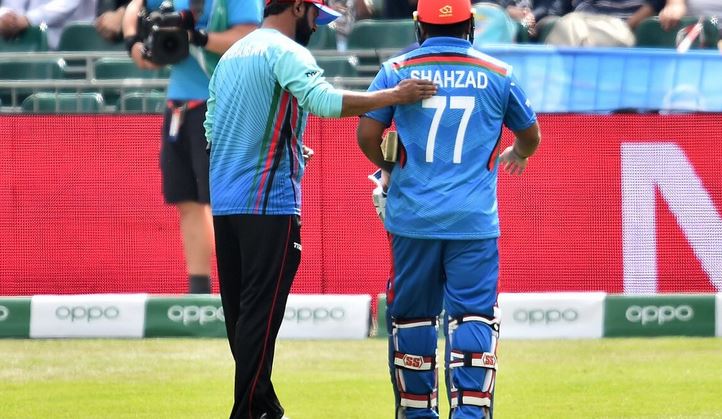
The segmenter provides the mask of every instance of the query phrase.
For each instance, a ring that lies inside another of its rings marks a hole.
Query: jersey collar
[[[470,48],[472,45],[468,40],[454,37],[432,37],[425,40],[421,46],[423,47],[434,46],[448,46],[463,47]]]

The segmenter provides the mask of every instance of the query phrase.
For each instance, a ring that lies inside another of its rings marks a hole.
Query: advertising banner
[[[279,338],[310,339],[363,339],[368,337],[370,321],[370,295],[290,295],[288,301],[282,325],[279,334]]]
[[[607,296],[605,307],[604,337],[655,336],[715,336],[715,295],[660,295],[658,296]]]
[[[24,297],[18,298],[0,298],[0,338],[29,338],[30,311],[30,298]]]
[[[716,323],[716,331],[715,335],[722,338],[722,293],[718,293],[716,296],[716,302],[715,306],[716,318],[715,325]]]
[[[221,301],[219,296],[189,296],[178,297],[149,297],[146,304],[145,331],[145,337],[226,337],[225,320]]]
[[[535,293],[525,294],[503,293],[499,295],[498,301],[501,312],[501,339],[546,339],[569,338],[600,338],[603,332],[604,306],[605,293]]]
[[[32,297],[31,306],[30,337],[37,338],[84,337],[90,338],[101,337],[130,338],[143,338],[143,326],[144,322],[146,294],[94,294],[92,295],[40,295]]]
[[[543,141],[522,176],[511,176],[501,170],[498,177],[498,205],[502,235],[499,239],[499,291],[513,293],[602,291],[615,294],[722,293],[722,147],[718,147],[722,123],[720,114],[615,114],[611,115],[538,115]],[[163,202],[157,147],[147,147],[160,142],[161,116],[73,115],[1,115],[0,124],[8,151],[0,154],[0,196],[13,198],[0,200],[0,237],[8,239],[0,245],[0,295],[144,292],[155,294],[181,294],[186,292],[185,267],[176,211]],[[375,169],[355,145],[357,119],[323,119],[310,117],[303,141],[316,152],[305,173],[302,187],[303,259],[291,290],[295,294],[376,294],[385,290],[391,266],[387,234],[373,207],[371,196],[373,186],[366,176]],[[499,149],[512,144],[513,134],[504,129]]]

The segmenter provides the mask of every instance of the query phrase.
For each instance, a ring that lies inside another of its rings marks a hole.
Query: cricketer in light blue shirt
[[[537,121],[524,93],[512,77],[512,66],[473,49],[467,40],[448,37],[435,37],[425,40],[419,48],[385,62],[368,91],[374,91],[393,87],[405,78],[430,79],[439,87],[437,95],[418,103],[382,108],[364,115],[388,126],[394,121],[403,150],[392,172],[386,205],[385,227],[391,234],[410,238],[475,240],[499,237],[500,232],[497,205],[497,169],[495,165],[503,124],[513,131],[528,129]]]
[[[302,151],[304,133],[308,112],[325,117],[339,117],[342,111],[343,93],[333,87],[324,79],[322,70],[308,50],[275,29],[261,28],[252,32],[234,44],[221,59],[212,77],[205,124],[206,136],[211,148],[210,161],[210,187],[212,212],[214,216],[241,214],[282,215],[300,215],[301,195],[300,183],[305,167]]]
[[[209,95],[208,89],[209,77],[204,71],[198,62],[193,56],[189,56],[180,62],[172,66],[167,93],[167,98],[173,100],[206,100]],[[228,28],[241,24],[249,24],[260,25],[262,20],[263,8],[261,0],[228,0],[226,3],[228,24]],[[210,20],[211,14],[215,7],[215,0],[206,0],[203,13],[196,23],[196,29],[206,29]],[[173,0],[174,10],[190,9],[190,0]],[[147,0],[147,7],[150,11],[159,7],[163,0]]]

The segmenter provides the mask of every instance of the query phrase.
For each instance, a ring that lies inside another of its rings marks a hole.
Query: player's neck
[[[285,13],[281,13],[281,14],[269,16],[264,19],[261,27],[268,29],[274,29],[280,32],[291,39],[295,39],[296,24],[296,20],[291,14]]]

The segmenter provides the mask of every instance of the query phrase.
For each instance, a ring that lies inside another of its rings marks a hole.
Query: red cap
[[[418,0],[417,11],[415,15],[418,21],[431,24],[452,24],[462,22],[471,18],[473,14],[470,0]]]

